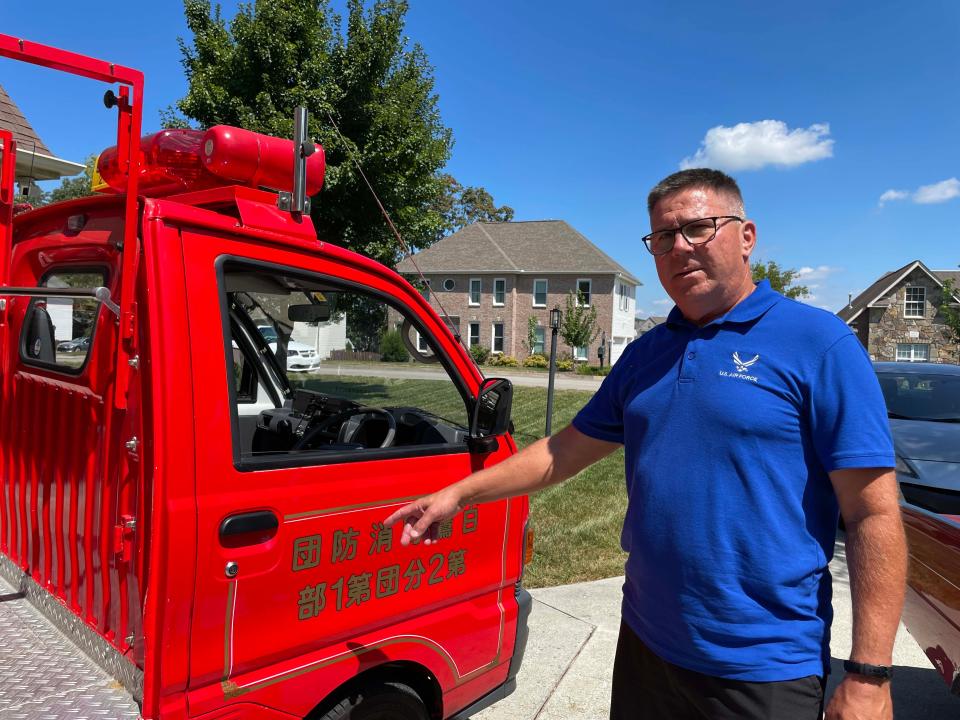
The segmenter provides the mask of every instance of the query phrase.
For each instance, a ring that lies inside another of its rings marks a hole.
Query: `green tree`
[[[565,303],[565,310],[561,322],[559,333],[564,342],[571,348],[572,353],[576,347],[588,347],[597,336],[600,330],[596,325],[597,311],[595,305],[585,306],[583,293],[578,292],[575,296],[572,292],[567,295]]]
[[[439,209],[446,185],[441,171],[450,156],[453,135],[441,122],[432,71],[422,47],[407,40],[403,27],[408,4],[402,0],[377,0],[366,10],[362,0],[348,0],[345,27],[328,0],[263,0],[241,5],[229,24],[208,0],[185,0],[186,22],[193,35],[191,43],[180,41],[189,91],[176,105],[178,111],[201,127],[224,123],[282,137],[292,137],[293,108],[303,103],[310,112],[309,134],[326,148],[327,170],[324,190],[313,200],[311,214],[319,235],[393,266],[401,251],[351,159],[351,152],[373,184],[409,247],[423,248],[443,235],[448,222]],[[172,109],[163,116],[164,124],[184,123]],[[343,136],[332,127],[327,114],[333,118]]]
[[[751,264],[752,277],[755,282],[765,279],[769,281],[772,289],[792,299],[799,299],[811,295],[807,286],[793,284],[799,276],[798,270],[782,268],[774,261],[758,261]]]
[[[84,173],[63,179],[60,185],[52,190],[49,195],[49,202],[55,202],[83,197],[93,194],[92,181],[97,156],[91,155],[86,160]]]
[[[443,194],[439,200],[438,209],[444,218],[444,233],[452,233],[475,222],[508,222],[514,218],[514,209],[506,205],[497,206],[491,194],[484,187],[463,186],[451,175],[445,173],[442,177],[443,187]]]
[[[941,303],[939,307],[939,312],[943,316],[947,329],[946,333],[948,340],[957,344],[960,351],[960,310],[957,306],[957,289],[953,280],[948,280],[944,281],[941,293]]]

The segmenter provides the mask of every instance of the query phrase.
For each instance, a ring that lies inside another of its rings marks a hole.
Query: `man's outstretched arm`
[[[469,504],[491,501],[529,493],[563,481],[617,449],[619,444],[591,438],[570,425],[555,435],[540,440],[500,463],[475,473],[439,491],[421,498],[401,508],[389,516],[384,523],[389,526],[400,520],[405,521],[400,544],[407,545],[414,539],[423,535],[425,543],[430,543],[438,523],[453,517]]]
[[[907,556],[905,539],[900,513],[895,473],[888,469],[871,468],[838,470],[830,473],[846,528],[846,546],[853,614],[853,641],[850,660],[875,665],[891,665],[894,641],[904,602]],[[849,674],[837,688],[826,712],[827,720],[858,718],[885,720],[893,718],[889,682],[881,682]]]

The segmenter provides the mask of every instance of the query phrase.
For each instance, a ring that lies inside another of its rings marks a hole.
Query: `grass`
[[[529,587],[549,586],[622,575],[625,555],[619,548],[619,536],[626,503],[623,475],[623,453],[621,449],[561,485],[549,488],[531,497],[531,522],[535,535],[535,555],[525,574],[525,584]],[[441,416],[464,422],[465,412],[461,398],[448,381],[347,377],[307,377],[301,380],[301,385],[375,406],[408,405],[422,407]],[[512,415],[515,427],[514,440],[522,448],[544,436],[546,389],[515,386]],[[559,430],[566,425],[593,394],[582,390],[555,390],[553,428]]]

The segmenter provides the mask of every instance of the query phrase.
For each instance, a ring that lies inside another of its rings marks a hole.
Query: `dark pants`
[[[613,675],[613,683],[610,720],[821,720],[823,709],[824,680],[818,676],[810,676],[794,680],[774,682],[753,682],[718,678],[681,668],[661,659],[645,646],[628,625],[622,621]]]

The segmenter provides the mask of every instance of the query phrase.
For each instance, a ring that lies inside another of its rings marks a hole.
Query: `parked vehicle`
[[[69,352],[71,353],[84,352],[89,349],[91,338],[89,337],[80,337],[58,343],[57,348],[57,352]]]
[[[440,529],[438,543],[399,546],[400,528],[382,525],[393,509],[516,452],[508,430],[512,390],[507,380],[486,379],[418,291],[389,268],[316,237],[305,199],[319,192],[324,172],[322,148],[305,140],[305,111],[295,117],[295,142],[228,128],[166,130],[141,139],[142,75],[128,68],[0,34],[0,54],[111,84],[103,102],[118,117],[117,146],[101,153],[94,181],[101,193],[12,215],[16,143],[11,132],[0,130],[0,592],[6,601],[31,603],[50,624],[0,622],[0,711],[16,705],[17,717],[280,720],[288,718],[414,720],[468,717],[512,691],[523,653],[530,600],[520,581],[529,554],[526,497],[471,506]],[[323,321],[359,300],[398,312],[409,341],[417,333],[446,373],[430,392],[401,402],[379,378],[290,378],[291,363],[273,353],[258,326]],[[48,305],[54,297],[72,326],[91,326],[92,343],[75,353],[58,354]],[[79,685],[75,671],[83,662],[96,662],[116,680],[102,684],[89,672]],[[60,628],[37,648],[40,630]]]
[[[926,363],[884,362],[874,364],[887,407],[896,455],[896,471],[902,497],[902,513],[908,541],[909,557],[908,584],[903,617],[904,624],[952,691],[960,696],[960,366]]]
[[[875,367],[887,407],[897,460],[897,476],[903,496],[909,503],[941,514],[960,515],[960,366],[943,364],[901,362],[897,363],[876,363]]]
[[[310,372],[319,369],[321,362],[318,354],[314,348],[304,343],[290,339],[286,343],[286,370],[292,372]],[[276,355],[278,345],[278,333],[272,325],[258,325],[257,329],[267,342],[270,350]]]

